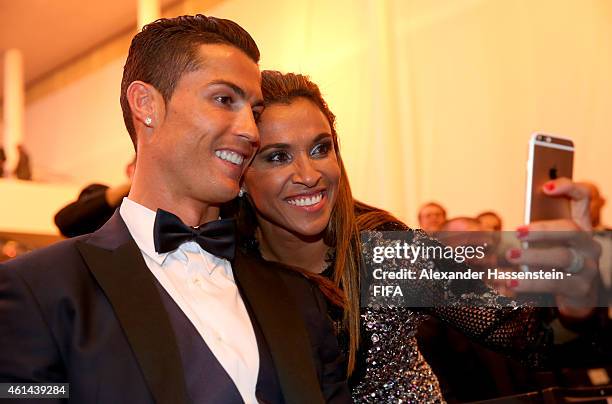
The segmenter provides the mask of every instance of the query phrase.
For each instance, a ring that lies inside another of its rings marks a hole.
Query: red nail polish
[[[514,279],[510,281],[510,287],[513,288],[517,287],[519,283],[519,281],[515,279]]]
[[[547,191],[553,191],[555,188],[555,184],[553,182],[549,182],[545,184],[544,187]]]
[[[521,255],[521,250],[520,250],[516,248],[512,248],[510,251],[510,258],[515,259],[519,258]]]
[[[517,237],[522,238],[526,237],[529,233],[529,227],[525,225],[517,228]]]

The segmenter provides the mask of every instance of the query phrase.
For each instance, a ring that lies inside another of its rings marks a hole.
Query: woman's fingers
[[[562,270],[570,266],[572,261],[572,255],[567,247],[562,247],[537,248],[522,249],[518,248],[512,248],[506,252],[506,257],[509,262],[518,265],[528,265],[538,269],[549,270],[553,269]]]
[[[572,219],[580,228],[587,231],[591,231],[592,227],[589,208],[591,191],[586,184],[574,182],[567,178],[560,178],[548,182],[543,186],[543,190],[547,195],[555,197],[564,197],[570,200]]]
[[[590,190],[585,184],[574,182],[568,178],[562,177],[548,182],[544,184],[543,189],[546,194],[552,196],[564,196],[575,201],[580,201],[590,198]]]
[[[557,301],[563,301],[566,306],[570,301],[576,306],[581,306],[585,307],[593,303],[593,290],[598,274],[597,255],[590,254],[584,255],[581,251],[574,248],[557,246],[557,247],[522,249],[514,248],[507,251],[506,258],[514,264],[528,266],[530,272],[537,272],[548,273],[552,279],[522,279],[508,282],[507,286],[517,293],[551,293],[557,295]],[[581,254],[583,259],[578,260],[582,264],[581,268],[573,268],[577,273],[565,273],[570,268],[577,263],[574,254]]]

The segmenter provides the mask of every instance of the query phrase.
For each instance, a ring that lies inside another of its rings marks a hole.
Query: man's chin
[[[207,202],[214,204],[223,204],[229,202],[234,199],[238,196],[239,189],[238,185],[232,186],[224,186],[216,185],[213,193],[210,192],[206,192],[208,200]]]

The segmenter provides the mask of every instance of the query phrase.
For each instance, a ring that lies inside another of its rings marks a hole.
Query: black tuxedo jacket
[[[70,382],[70,402],[85,403],[107,402],[120,403],[185,403],[189,401],[176,339],[153,276],[120,216],[117,212],[107,224],[95,233],[64,241],[0,264],[0,382]],[[350,402],[349,393],[344,378],[343,364],[327,313],[325,302],[315,286],[298,274],[244,255],[238,251],[232,264],[236,281],[245,303],[249,305],[253,320],[259,323],[273,360],[285,403]]]

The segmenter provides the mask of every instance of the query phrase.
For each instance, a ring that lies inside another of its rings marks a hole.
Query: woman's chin
[[[294,226],[291,230],[292,233],[303,239],[319,238],[323,237],[327,226],[327,221],[324,225],[318,224],[309,224],[301,226]]]

